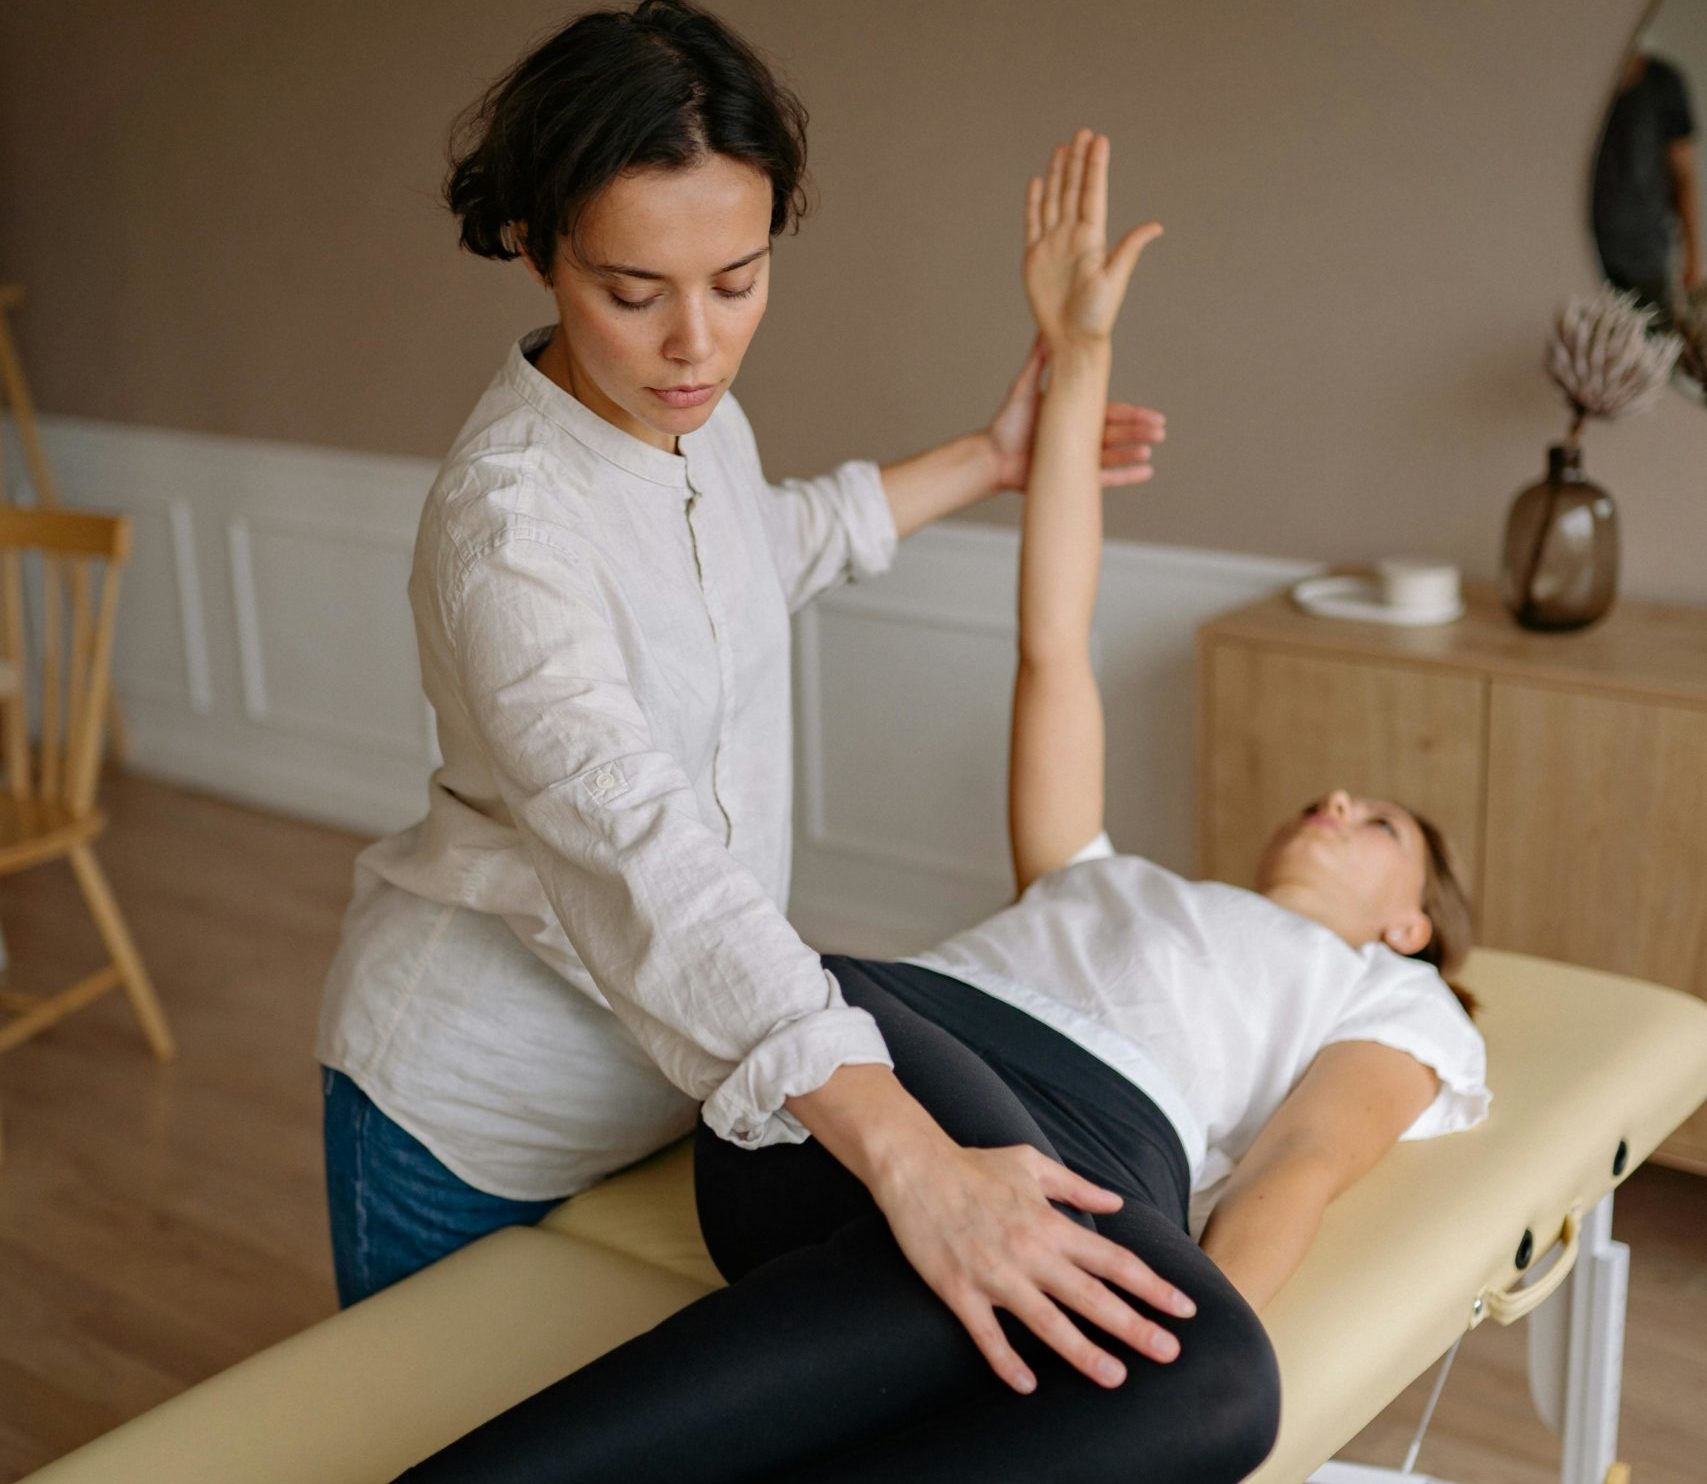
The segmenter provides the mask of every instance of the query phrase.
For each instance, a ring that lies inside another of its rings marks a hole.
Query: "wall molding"
[[[249,720],[260,724],[268,721],[269,709],[260,632],[260,617],[256,598],[248,523],[241,515],[226,519],[225,528],[231,594],[235,619],[244,711]]]
[[[193,510],[188,500],[176,496],[166,502],[173,546],[173,566],[176,582],[180,628],[190,708],[197,715],[207,715],[213,710],[213,687],[208,652],[205,613],[195,555],[196,542]]]
[[[136,770],[281,811],[377,835],[414,821],[424,806],[427,776],[438,761],[431,711],[422,699],[403,583],[420,506],[436,472],[435,462],[66,418],[43,417],[42,436],[66,504],[138,516],[135,551],[124,582],[114,684],[125,711],[130,763]],[[385,616],[358,644],[312,642],[331,622],[315,583],[325,570],[353,571],[365,603]],[[29,486],[20,460],[8,466],[26,500]],[[165,680],[180,665],[181,684]]]
[[[831,825],[827,818],[824,793],[825,757],[822,638],[826,624],[844,626],[864,622],[891,625],[919,638],[934,632],[958,634],[995,642],[1010,653],[1013,645],[1013,625],[987,615],[956,614],[909,602],[885,602],[882,596],[856,596],[851,592],[802,611],[795,619],[795,660],[799,686],[796,710],[796,750],[802,786],[796,832],[807,847],[832,855],[942,875],[962,875],[999,884],[1007,879],[1006,868],[988,861],[864,836],[855,827]]]
[[[43,436],[68,504],[142,516],[124,595],[115,668],[134,769],[262,806],[376,835],[418,820],[437,753],[432,713],[422,697],[403,581],[421,504],[437,470],[434,462],[60,418],[43,418]],[[906,541],[890,574],[830,593],[795,619],[796,840],[792,919],[818,946],[893,955],[919,948],[1005,903],[1011,891],[1005,832],[1005,772],[1015,630],[1016,530],[949,521]],[[1113,540],[1105,546],[1092,658],[1103,683],[1108,740],[1107,821],[1117,843],[1183,870],[1192,866],[1193,634],[1204,619],[1302,575],[1304,563]]]
[[[790,917],[819,946],[885,956],[915,951],[1007,904],[1013,887],[1006,836],[1005,777],[1016,621],[1017,531],[951,521],[922,532],[905,543],[890,574],[827,594],[796,620],[797,841]],[[1154,544],[1109,541],[1104,549],[1091,655],[1103,688],[1107,737],[1106,822],[1116,843],[1185,872],[1194,868],[1195,630],[1206,618],[1287,584],[1312,569],[1299,562]],[[864,665],[847,661],[859,653],[858,631],[875,619],[905,630]],[[945,729],[928,724],[947,698],[968,724]],[[826,780],[852,786],[839,817],[825,800]],[[861,827],[872,818],[897,826],[893,838],[872,838]],[[898,787],[902,804],[885,809],[885,793]],[[904,752],[907,766],[884,768],[884,759]],[[838,668],[825,654],[839,644],[846,651]],[[938,838],[956,841],[957,849],[918,843]],[[907,744],[896,748],[888,734],[898,728]],[[967,666],[983,679],[968,690]]]

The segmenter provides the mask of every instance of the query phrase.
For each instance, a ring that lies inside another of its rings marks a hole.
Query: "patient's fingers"
[[[1070,147],[1062,193],[1061,210],[1062,218],[1069,226],[1082,220],[1082,198],[1086,172],[1087,157],[1091,142],[1091,132],[1087,129],[1081,129],[1074,136]]]
[[[1108,272],[1120,293],[1124,294],[1126,286],[1143,250],[1149,242],[1162,235],[1163,229],[1159,223],[1149,222],[1133,228],[1126,234],[1108,257]]]
[[[1035,244],[1043,233],[1043,207],[1044,183],[1040,177],[1032,177],[1028,183],[1026,199],[1026,241],[1028,247]]]
[[[1066,166],[1067,146],[1059,145],[1053,150],[1047,179],[1045,185],[1043,211],[1043,224],[1046,231],[1053,228],[1061,221],[1063,180]]]
[[[1096,230],[1100,237],[1106,233],[1107,205],[1107,181],[1110,150],[1107,135],[1097,134],[1090,143],[1080,209],[1080,219]]]

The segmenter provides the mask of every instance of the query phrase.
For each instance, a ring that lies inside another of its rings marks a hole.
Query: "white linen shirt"
[[[424,504],[409,585],[425,693],[435,712],[443,764],[431,775],[425,819],[362,852],[340,949],[328,977],[316,1050],[463,1179],[494,1194],[529,1200],[568,1195],[691,1127],[695,1103],[714,1132],[752,1147],[807,1136],[782,1102],[819,1086],[842,1064],[892,1064],[874,1021],[852,1006],[784,917],[790,869],[792,772],[788,615],[837,582],[885,570],[897,536],[875,464],[851,461],[824,478],[767,485],[749,425],[732,395],[671,455],[602,420],[532,367],[549,325],[517,342],[458,436]]]

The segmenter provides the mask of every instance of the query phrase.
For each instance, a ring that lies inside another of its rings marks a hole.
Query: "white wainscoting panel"
[[[43,418],[44,441],[67,504],[131,514],[136,537],[121,596],[114,678],[126,721],[131,764],[138,770],[290,813],[376,834],[413,822],[424,808],[426,778],[437,760],[422,694],[405,587],[418,512],[436,469],[432,462],[183,433],[67,418]]]
[[[791,918],[817,947],[880,956],[916,951],[1006,905],[1013,892],[1006,831],[1006,772],[1015,645],[1018,532],[957,522],[928,528],[905,543],[890,574],[828,594],[796,622],[797,820]],[[1107,824],[1114,843],[1184,872],[1193,868],[1194,633],[1204,619],[1284,585],[1311,569],[1300,563],[1134,543],[1105,545],[1092,654],[1103,692],[1107,738]]]
[[[433,463],[49,417],[43,436],[68,504],[131,513],[137,534],[123,594],[115,670],[135,769],[240,799],[375,834],[418,819],[437,752],[420,684],[405,586],[418,511],[435,473]],[[1016,531],[949,522],[909,539],[889,575],[831,593],[796,621],[797,827],[792,917],[815,945],[877,955],[916,950],[1000,907],[1011,896],[1004,803],[1018,546]],[[1300,563],[1113,541],[1105,548],[1093,654],[1103,688],[1108,737],[1107,820],[1115,843],[1183,871],[1192,868],[1193,633],[1202,620],[1302,575]],[[28,487],[14,458],[14,488]]]

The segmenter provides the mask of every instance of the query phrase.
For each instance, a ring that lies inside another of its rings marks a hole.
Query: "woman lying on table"
[[[1115,317],[1152,223],[1106,248],[1107,139],[1082,131],[1028,188],[1025,282],[1051,365],[1024,514],[1009,818],[1019,898],[1012,906],[918,958],[892,963],[826,958],[848,1001],[877,1019],[901,1080],[968,1160],[1012,1170],[1001,1208],[968,1209],[966,1227],[999,1236],[1046,1198],[1083,1236],[1040,1289],[1016,1274],[1007,1315],[950,1280],[934,1294],[862,1182],[818,1140],[746,1150],[699,1129],[695,1189],[707,1247],[729,1285],[514,1408],[410,1472],[409,1480],[1027,1480],[1235,1481],[1272,1449],[1280,1404],[1276,1363],[1257,1314],[1302,1260],[1326,1206],[1399,1139],[1433,1136],[1475,1124],[1487,1109],[1482,1040],[1443,977],[1467,948],[1468,908],[1438,832],[1404,808],[1335,791],[1283,825],[1264,849],[1257,892],[1184,880],[1138,857],[1116,854],[1102,830],[1104,727],[1088,649],[1101,543],[1099,447]]]

